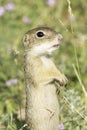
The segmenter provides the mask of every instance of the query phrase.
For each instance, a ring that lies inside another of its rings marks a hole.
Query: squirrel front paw
[[[56,77],[50,77],[46,79],[45,84],[49,84],[52,83],[56,85],[57,87],[61,86],[59,87],[64,86],[66,86],[68,82],[68,80],[65,75],[62,74]]]
[[[59,77],[55,78],[54,77],[54,81],[59,85],[57,86],[66,86],[68,82],[68,80],[65,75],[61,74]]]
[[[55,79],[54,78],[54,83],[56,87],[56,93],[59,94],[62,88],[67,86],[68,80],[65,75],[61,74],[63,75],[60,76]]]

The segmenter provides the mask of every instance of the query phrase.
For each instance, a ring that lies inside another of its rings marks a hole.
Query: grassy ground
[[[63,126],[67,130],[87,130],[87,91],[86,93],[87,87],[87,43],[86,45],[87,39],[87,7],[86,0],[71,0],[71,4],[69,0],[40,0],[36,1],[32,0],[23,0],[25,1],[17,0],[0,0],[0,130],[17,130],[21,129],[24,124],[24,121],[18,117],[18,111],[20,112],[19,116],[21,117],[21,111],[24,106],[24,91],[25,91],[24,87],[23,64],[23,53],[22,40],[24,33],[33,28],[39,26],[47,26],[52,28],[57,31],[62,33],[63,37],[63,42],[59,50],[54,54],[55,62],[62,72],[66,74],[66,75],[70,81],[69,85],[65,89],[63,94],[60,98],[61,109],[60,114],[60,130],[63,130]]]

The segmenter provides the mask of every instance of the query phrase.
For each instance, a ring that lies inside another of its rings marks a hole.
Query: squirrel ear
[[[23,40],[23,44],[25,47],[28,43],[29,45],[29,35],[27,34],[25,34]]]

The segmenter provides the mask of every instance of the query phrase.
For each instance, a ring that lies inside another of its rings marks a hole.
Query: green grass
[[[59,50],[55,52],[54,56],[55,62],[57,66],[68,78],[70,82],[68,86],[65,89],[63,95],[60,99],[61,108],[60,117],[60,123],[64,124],[66,130],[87,130],[87,98],[83,90],[84,87],[86,91],[87,89],[87,42],[87,7],[86,0],[71,0],[71,4],[69,3],[70,1],[66,0],[56,1],[56,4],[53,6],[47,5],[45,0],[40,0],[36,1],[32,0],[23,0],[25,1],[17,0],[12,1],[8,0],[0,0],[0,6],[6,7],[7,4],[11,2],[14,4],[15,8],[12,10],[6,11],[0,18],[0,129],[4,130],[19,130],[24,124],[24,122],[21,118],[19,121],[18,117],[17,112],[24,108],[25,97],[24,94],[25,89],[24,87],[23,64],[23,51],[22,40],[25,33],[26,32],[31,29],[40,26],[46,26],[50,27],[59,32],[63,35],[63,42]],[[28,23],[22,21],[25,17],[29,18]],[[12,83],[9,85],[6,84],[9,79]],[[12,82],[12,79],[17,81],[16,83]],[[19,51],[19,54],[16,52]],[[77,71],[78,77],[76,74]]]

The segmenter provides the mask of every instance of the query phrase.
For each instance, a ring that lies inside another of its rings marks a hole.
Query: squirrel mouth
[[[49,49],[48,47],[48,52],[47,50],[48,54],[52,54],[52,52],[53,52],[59,48],[59,43],[55,43],[57,44],[53,44]]]
[[[59,45],[60,44],[56,44],[51,47],[53,47],[57,48]]]

